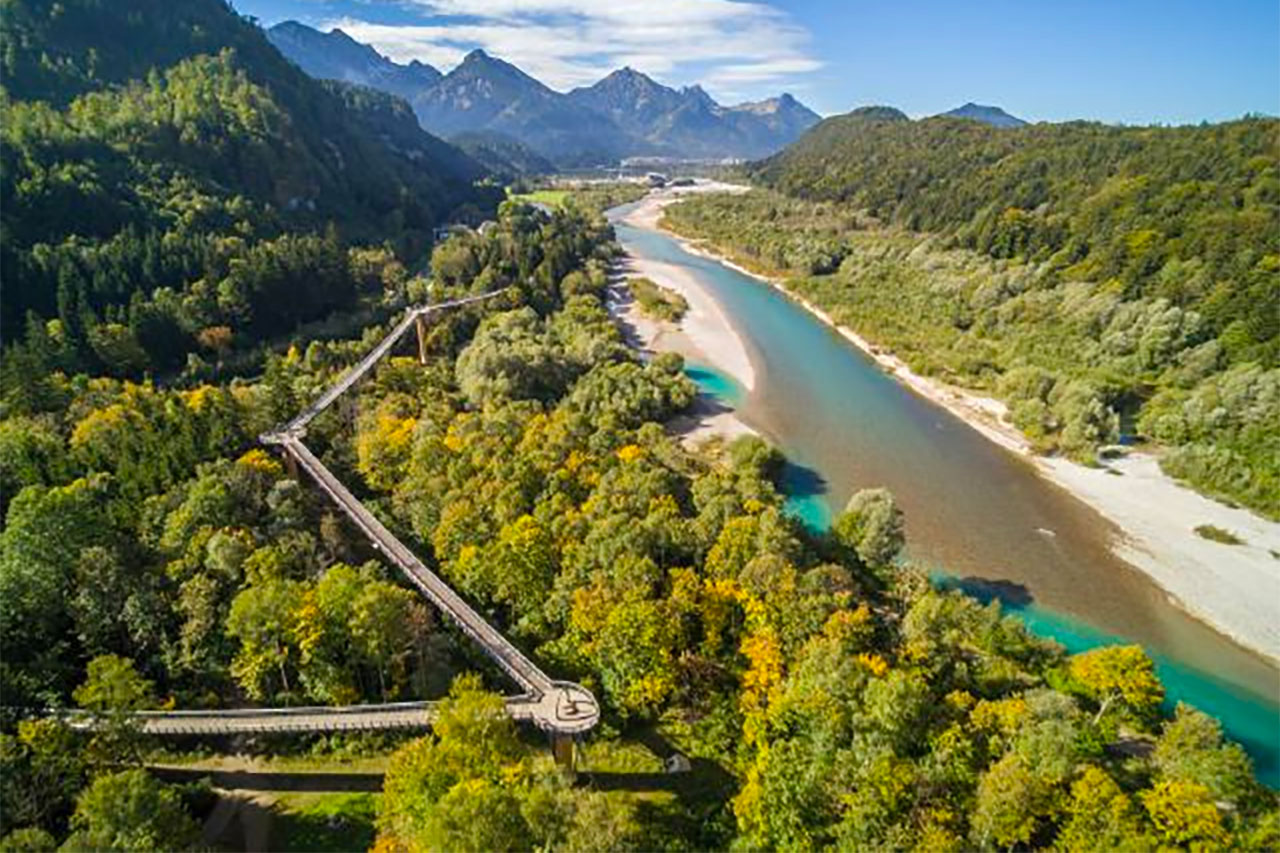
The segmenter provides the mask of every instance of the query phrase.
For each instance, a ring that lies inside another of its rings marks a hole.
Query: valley
[[[939,5],[927,16],[829,3],[303,0],[3,0],[0,20],[0,851],[373,850],[377,851],[1276,850],[1280,838],[1280,135],[1257,69],[1280,54],[1256,37],[1280,30],[1280,12],[1227,4],[1203,19],[1141,0],[1108,8],[1105,24],[1049,4]]]
[[[1004,434],[980,433],[937,408],[937,386],[903,385],[878,370],[869,355],[837,336],[793,300],[781,297],[767,282],[735,270],[658,230],[658,209],[685,195],[677,191],[622,210],[616,219],[620,240],[645,274],[678,287],[694,304],[711,298],[720,321],[714,333],[690,330],[693,350],[659,337],[656,349],[674,349],[732,378],[737,393],[716,395],[737,410],[731,415],[776,443],[793,463],[815,471],[820,488],[793,495],[792,507],[812,523],[824,527],[855,490],[883,484],[902,502],[907,516],[908,557],[973,593],[997,600],[1073,650],[1120,637],[1140,642],[1157,656],[1173,699],[1212,709],[1253,752],[1268,779],[1280,771],[1280,749],[1270,742],[1271,723],[1280,711],[1273,688],[1280,681],[1274,651],[1265,659],[1250,653],[1185,614],[1206,605],[1203,589],[1220,595],[1223,609],[1198,612],[1221,630],[1249,632],[1249,643],[1270,649],[1270,590],[1280,576],[1265,548],[1277,525],[1256,519],[1261,561],[1230,562],[1234,555],[1209,553],[1202,563],[1186,566],[1194,518],[1213,517],[1212,504],[1165,480],[1174,497],[1149,508],[1147,517],[1175,524],[1173,532],[1129,546],[1129,535],[1052,485],[1056,469],[1040,462],[1038,473],[1019,459],[1026,445],[1002,423]],[[1178,523],[1175,508],[1178,491],[1211,507]],[[1190,606],[1179,604],[1133,566],[1156,581],[1186,595],[1182,582],[1199,577]],[[1258,574],[1237,586],[1213,577],[1218,565],[1247,578],[1250,569]],[[1088,477],[1088,468],[1058,460],[1068,478]],[[977,420],[969,407],[955,412],[962,421]],[[1115,478],[1113,490],[1123,495],[1126,479]],[[744,346],[752,366],[738,366]],[[1134,547],[1153,551],[1134,561]]]

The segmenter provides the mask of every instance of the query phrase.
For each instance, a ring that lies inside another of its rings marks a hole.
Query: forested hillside
[[[220,0],[131,3],[127,11],[87,0],[49,5],[13,0],[4,6],[3,132],[0,136],[0,273],[5,281],[1,308],[6,322],[5,396],[59,368],[132,376],[180,368],[191,352],[213,361],[238,343],[251,343],[352,304],[361,286],[345,255],[351,242],[386,244],[403,259],[419,261],[429,246],[432,226],[450,216],[477,218],[497,201],[496,189],[475,187],[481,168],[457,150],[419,130],[407,104],[380,93],[313,81],[277,54],[254,25],[241,20]]]
[[[1161,459],[1167,471],[1203,489],[1276,517],[1280,511],[1280,378],[1280,122],[1265,118],[1186,128],[1126,128],[1078,123],[1005,129],[945,118],[916,121],[880,108],[826,121],[786,152],[748,168],[753,178],[777,192],[697,200],[669,209],[668,223],[684,234],[709,239],[764,271],[794,276],[791,286],[873,341],[900,354],[918,370],[970,387],[993,391],[1010,403],[1013,422],[1046,449],[1058,448],[1084,458],[1126,433],[1144,436],[1171,448]]]
[[[1161,296],[1190,307],[1204,307],[1216,333],[1242,323],[1230,336],[1240,356],[1275,363],[1280,312],[1268,265],[1280,252],[1280,234],[1274,226],[1280,213],[1280,120],[1258,118],[1198,127],[1132,128],[1083,123],[1043,124],[1007,131],[978,123],[939,118],[916,121],[887,121],[856,114],[825,121],[792,147],[749,170],[761,183],[798,198],[841,202],[884,223],[953,236],[955,244],[998,257],[1045,262],[1065,280],[1118,281],[1126,296]],[[1273,310],[1252,312],[1245,307],[1267,305]]]

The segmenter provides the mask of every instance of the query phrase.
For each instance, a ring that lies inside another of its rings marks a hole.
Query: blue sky
[[[669,85],[703,84],[712,95],[728,103],[789,91],[819,111],[830,115],[864,104],[890,104],[916,116],[936,113],[969,101],[998,105],[1029,120],[1093,119],[1134,124],[1216,121],[1254,112],[1280,115],[1280,2],[1273,0],[1078,0],[1068,3],[1039,0],[878,0],[464,0],[232,0],[237,9],[269,25],[290,18],[327,30],[336,25],[397,60],[421,59],[447,71],[471,48],[482,47],[562,90],[591,83],[615,67],[630,65]]]

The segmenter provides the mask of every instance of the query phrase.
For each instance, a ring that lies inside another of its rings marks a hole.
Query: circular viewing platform
[[[593,694],[582,686],[572,682],[554,681],[550,690],[544,693],[536,705],[530,709],[530,718],[542,729],[557,734],[579,734],[589,731],[597,725],[600,719],[600,708]]]

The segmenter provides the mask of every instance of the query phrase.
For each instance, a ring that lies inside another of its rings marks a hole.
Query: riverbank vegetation
[[[1269,517],[1280,517],[1280,437],[1270,425],[1280,420],[1280,369],[1276,361],[1277,331],[1267,325],[1267,314],[1280,316],[1273,285],[1280,254],[1259,256],[1247,272],[1177,294],[1165,286],[1178,268],[1128,284],[1122,279],[1080,280],[1084,267],[1067,267],[1040,256],[1001,258],[960,246],[960,236],[924,234],[882,225],[848,203],[798,199],[765,189],[744,195],[696,196],[666,208],[665,225],[686,236],[704,240],[760,273],[786,278],[788,287],[876,345],[896,353],[916,372],[999,397],[1009,406],[1009,418],[1042,452],[1060,451],[1090,462],[1099,447],[1136,435],[1160,444],[1163,470],[1202,491],[1247,506]]]
[[[670,322],[678,322],[688,310],[688,304],[682,295],[668,288],[662,287],[644,276],[633,276],[626,280],[627,287],[640,306],[642,312],[655,319]]]
[[[639,200],[648,192],[647,185],[632,181],[585,181],[576,183],[555,183],[538,186],[524,186],[508,189],[508,197],[510,201],[544,206],[548,208],[559,208],[570,204],[589,211],[602,212],[610,208]]]
[[[1194,529],[1195,533],[1205,539],[1223,544],[1232,545],[1237,545],[1244,544],[1244,540],[1231,531],[1209,524],[1200,524]]]

